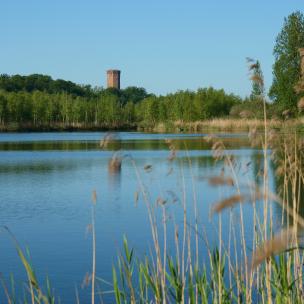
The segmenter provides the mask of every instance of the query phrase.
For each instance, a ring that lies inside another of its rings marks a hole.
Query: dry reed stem
[[[195,229],[195,269],[198,269],[199,263],[199,250],[198,231],[198,219],[197,200],[197,193],[195,185],[195,180],[193,172],[192,162],[190,157],[188,148],[185,142],[184,143],[186,149],[186,153],[188,161],[190,171],[192,188],[193,202],[194,211]],[[198,288],[196,285],[195,288],[196,302],[198,302]]]
[[[157,274],[160,276],[161,280],[161,288],[163,288],[163,282],[162,278],[165,271],[162,264],[162,260],[160,248],[159,241],[157,226],[157,225],[153,209],[152,209],[150,200],[147,192],[144,185],[139,171],[135,162],[133,158],[131,158],[131,162],[134,168],[141,193],[146,206],[148,211],[148,215],[149,219],[153,242],[156,255]]]
[[[78,290],[76,286],[75,285],[75,290],[76,304],[80,304],[80,302]]]
[[[96,242],[95,223],[95,206],[97,201],[97,197],[96,190],[94,190],[92,194],[92,200],[93,204],[92,209],[92,274],[91,278],[92,282],[92,288],[91,303],[94,304],[95,302],[95,289],[96,269]]]
[[[167,233],[166,214],[166,210],[164,206],[165,203],[162,204],[163,222],[163,239],[164,237],[163,244],[163,270],[164,268],[162,279],[162,291],[164,296],[163,303],[164,304],[166,303],[166,270],[166,265],[167,259],[166,261],[167,255]]]
[[[182,186],[182,196],[183,216],[183,230],[182,249],[182,265],[181,267],[183,287],[184,288],[186,280],[185,273],[186,270],[184,269],[186,268],[185,261],[185,255],[187,228],[187,218],[186,199],[186,193],[185,178],[183,168],[183,166],[180,166],[181,170]]]
[[[214,136],[210,136],[207,140],[207,141],[212,142],[219,142],[217,143],[219,144],[215,145],[214,155],[215,159],[223,159],[225,160],[225,164],[230,168],[232,175],[235,181],[235,184],[239,198],[240,199],[241,199],[241,195],[239,183],[237,177],[234,159],[227,152],[227,150],[222,140],[217,140],[219,139],[214,138]],[[243,247],[243,252],[244,256],[245,264],[247,264],[247,256],[245,236],[244,226],[243,213],[242,205],[240,204],[241,236],[241,240]],[[231,201],[234,201],[236,197],[234,199],[232,196],[232,198],[222,201],[223,206],[227,206],[233,202]],[[248,272],[246,267],[246,272],[245,274],[246,278],[245,282],[246,286],[247,287],[248,282]],[[246,301],[251,297],[248,293],[248,288],[247,288],[246,289]],[[235,254],[237,260],[236,246],[235,244]],[[238,291],[239,289],[239,284],[238,286]],[[243,201],[238,201],[241,202]],[[220,206],[219,204],[218,207]],[[216,205],[215,208],[217,207]]]

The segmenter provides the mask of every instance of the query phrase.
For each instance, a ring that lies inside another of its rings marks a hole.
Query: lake
[[[221,175],[224,165],[223,161],[215,161],[210,144],[205,141],[207,134],[152,134],[132,132],[113,133],[115,141],[111,140],[104,149],[100,149],[100,142],[107,134],[100,132],[69,133],[0,133],[0,226],[7,226],[24,249],[28,248],[33,266],[41,284],[48,276],[56,294],[64,304],[75,300],[75,290],[77,288],[81,302],[89,302],[90,288],[81,285],[86,274],[92,270],[92,237],[89,227],[92,211],[92,193],[95,189],[97,194],[96,213],[96,261],[98,278],[111,282],[112,266],[117,260],[117,253],[121,250],[124,234],[139,257],[148,255],[153,246],[147,210],[140,187],[141,183],[148,194],[149,202],[154,206],[160,205],[164,207],[168,229],[168,252],[174,252],[174,225],[182,227],[183,213],[183,202],[187,207],[187,215],[189,227],[195,227],[194,204],[197,203],[198,226],[205,231],[211,246],[218,245],[218,215],[210,216],[212,204],[236,192],[232,187],[214,187],[209,184],[208,178]],[[260,149],[252,148],[245,133],[221,133],[216,135],[223,141],[228,155],[233,155],[235,164],[234,171],[242,188],[256,180],[263,153]],[[0,270],[10,289],[10,274],[14,275],[15,286],[18,291],[26,279],[26,275],[11,239],[3,229],[0,233]],[[245,237],[250,241],[252,237],[253,206],[244,203],[243,212],[245,227]],[[113,174],[108,169],[108,161],[117,150],[123,158],[121,171]],[[229,209],[222,212],[222,238],[227,242],[229,226]],[[176,151],[175,159],[169,160],[168,138],[172,141]],[[200,240],[199,252],[202,258],[207,255],[203,240]],[[281,217],[280,208],[274,206],[274,216],[279,224]],[[111,291],[112,287],[104,282],[100,284],[101,292]],[[237,207],[233,219],[237,225],[241,218]],[[270,188],[275,189],[272,170],[270,170]],[[102,295],[111,302],[111,293]],[[0,302],[4,302],[4,295],[2,290]],[[161,228],[162,218],[157,216]],[[21,292],[17,291],[17,296],[22,296]]]

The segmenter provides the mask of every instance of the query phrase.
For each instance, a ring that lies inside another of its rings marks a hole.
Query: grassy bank
[[[140,124],[136,127],[139,130],[157,132],[191,132],[196,133],[212,131],[248,131],[253,128],[255,128],[260,131],[264,131],[264,125],[265,123],[263,119],[251,119],[221,118],[216,119],[206,120],[192,122],[178,121],[162,123],[157,123],[152,125],[144,124]],[[269,128],[281,130],[285,129],[292,129],[301,130],[304,121],[301,117],[297,119],[281,120],[275,119],[271,119],[267,120],[267,124]]]
[[[66,131],[70,132],[75,131],[75,132],[80,131],[133,131],[137,130],[136,124],[117,123],[113,124],[84,124],[80,123],[70,124],[58,123],[35,125],[29,123],[23,124],[12,123],[5,125],[0,125],[0,132],[62,132]]]
[[[250,129],[255,128],[260,131],[263,131],[264,127],[264,121],[261,119],[253,119],[220,118],[216,119],[188,122],[184,121],[171,121],[156,123],[143,123],[145,122],[127,124],[118,122],[114,124],[84,124],[78,123],[73,124],[55,123],[48,125],[16,124],[0,125],[0,132],[25,132],[68,131],[132,131],[155,132],[163,133],[168,132],[176,133],[187,132],[196,133],[212,131],[227,131],[231,132],[236,131],[244,131],[248,132]],[[280,130],[292,130],[302,131],[304,120],[303,118],[299,118],[295,119],[282,120],[274,119],[270,119],[266,121],[269,128]]]

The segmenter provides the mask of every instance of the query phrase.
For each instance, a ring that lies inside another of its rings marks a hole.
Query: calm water
[[[116,134],[117,141],[111,144],[104,150],[100,150],[99,141],[105,134],[96,131],[88,133],[46,133],[0,134],[0,225],[8,226],[23,247],[28,247],[38,278],[42,281],[48,276],[56,293],[64,303],[71,303],[75,298],[75,286],[77,286],[81,300],[88,302],[89,288],[81,288],[82,280],[91,268],[91,234],[87,232],[87,227],[91,220],[91,204],[92,191],[96,190],[98,199],[96,209],[97,259],[97,275],[111,282],[111,268],[116,259],[117,252],[121,248],[123,235],[127,236],[130,244],[140,256],[148,252],[152,244],[146,208],[141,195],[137,204],[134,199],[134,193],[140,189],[134,167],[130,159],[134,159],[142,181],[149,193],[150,201],[154,204],[159,196],[167,200],[166,209],[168,216],[169,235],[172,224],[182,225],[182,204],[183,178],[185,181],[189,224],[194,223],[193,211],[193,192],[197,200],[199,211],[199,225],[205,228],[211,244],[216,245],[218,241],[217,232],[217,217],[210,218],[210,205],[234,192],[228,187],[217,189],[208,184],[208,177],[220,174],[224,163],[214,161],[210,147],[204,140],[205,134],[188,135],[131,133],[125,132]],[[246,134],[219,134],[227,148],[227,153],[234,155],[237,162],[236,171],[240,182],[244,184],[254,179],[262,152],[249,146]],[[16,286],[20,286],[26,277],[13,245],[6,233],[0,233],[0,271],[8,282],[10,273],[14,274]],[[121,173],[112,175],[108,171],[108,161],[114,150],[119,150],[126,156],[123,161]],[[244,205],[246,235],[249,239],[251,235],[252,206]],[[178,150],[176,159],[172,162],[168,161],[169,153],[165,138],[172,138]],[[227,231],[228,223],[228,210],[223,215],[223,231]],[[152,165],[152,170],[148,172],[143,168],[147,165]],[[111,290],[110,286],[102,285],[103,291]],[[172,246],[172,239],[168,238],[169,251]],[[205,248],[201,246],[200,253],[205,256]],[[234,220],[239,221],[237,211]]]

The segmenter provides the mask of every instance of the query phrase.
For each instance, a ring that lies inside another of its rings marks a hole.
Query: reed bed
[[[303,249],[300,243],[301,232],[304,228],[300,208],[302,199],[303,169],[303,153],[301,149],[303,142],[295,135],[284,136],[271,129],[258,138],[251,138],[254,145],[272,149],[271,156],[265,149],[264,162],[258,174],[263,176],[259,185],[251,183],[244,187],[238,179],[235,170],[237,166],[234,159],[226,152],[224,144],[218,139],[213,137],[206,139],[211,143],[216,161],[221,160],[225,163],[225,170],[229,175],[214,176],[209,178],[210,185],[217,187],[229,186],[235,190],[234,194],[214,204],[211,213],[218,213],[218,246],[211,248],[203,227],[198,228],[197,218],[188,219],[189,206],[186,202],[187,192],[183,198],[184,220],[182,227],[174,224],[174,235],[166,235],[169,223],[166,219],[165,203],[156,204],[150,201],[145,186],[141,185],[142,199],[147,207],[153,238],[153,251],[150,256],[136,257],[134,251],[129,248],[127,239],[124,239],[124,251],[119,255],[118,264],[113,267],[113,284],[116,303],[303,303]],[[245,226],[242,205],[248,202],[252,207],[252,213],[254,226],[252,230],[252,243],[248,243],[244,235]],[[279,195],[272,193],[269,189],[268,172],[270,156],[279,173],[276,178],[281,181],[277,191]],[[229,245],[223,241],[221,216],[222,212],[230,212]],[[274,227],[272,207],[275,202],[283,210],[282,219],[279,230]],[[174,252],[167,250],[167,238],[174,238],[176,246]],[[238,207],[240,222],[234,220],[234,211]],[[257,204],[263,208],[262,216],[257,213]],[[192,208],[198,208],[193,194]],[[157,220],[157,211],[163,215],[161,221]],[[138,173],[139,185],[142,182],[134,162],[135,169]],[[207,252],[207,259],[203,257],[203,252]],[[251,131],[250,136],[257,133]],[[194,212],[196,218],[198,212]]]
[[[210,119],[201,121],[190,122],[178,121],[174,122],[174,130],[185,130],[191,132],[206,132],[206,130],[232,131],[248,131],[253,128],[257,128],[259,130],[264,130],[264,122],[262,119],[248,118],[218,118],[214,119]],[[290,119],[286,120],[276,119],[268,119],[267,124],[269,128],[281,129],[301,127],[303,123],[303,118],[298,118],[296,119]]]

